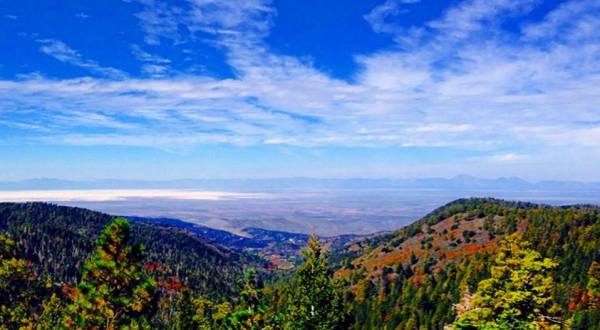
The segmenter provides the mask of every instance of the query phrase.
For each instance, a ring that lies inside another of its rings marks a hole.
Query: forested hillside
[[[108,215],[80,208],[65,207],[42,203],[27,203],[23,204],[4,203],[0,205],[0,231],[5,233],[15,240],[21,257],[31,262],[36,273],[41,277],[51,276],[53,281],[59,283],[76,283],[80,280],[82,265],[92,252],[97,238],[102,230],[114,217]],[[245,267],[255,267],[262,268],[262,261],[258,258],[235,251],[213,243],[195,234],[176,227],[155,226],[135,221],[131,226],[133,243],[142,243],[146,246],[145,259],[146,266],[150,268],[162,278],[175,278],[195,290],[199,290],[211,297],[227,297],[239,291],[239,278],[243,276]]]
[[[498,251],[501,239],[510,235],[510,240],[519,239],[529,243],[531,249],[556,262],[551,274],[554,283],[551,288],[550,317],[560,326],[581,329],[600,329],[600,297],[597,290],[600,277],[600,210],[593,206],[551,207],[526,203],[514,203],[491,199],[465,199],[453,202],[433,212],[421,220],[394,233],[355,244],[340,252],[334,258],[341,267],[336,273],[337,277],[346,280],[351,289],[346,300],[354,318],[354,327],[358,329],[440,329],[453,322],[456,316],[454,305],[476,292],[478,283],[491,275],[490,270]]]
[[[257,268],[249,268],[242,273],[241,268],[255,265],[254,259],[229,253],[222,248],[209,246],[188,233],[157,226],[130,222],[124,218],[114,218],[86,210],[35,203],[31,204],[4,204],[2,209],[3,229],[0,233],[0,329],[318,329],[339,329],[345,319],[340,292],[334,284],[327,263],[327,255],[315,238],[310,238],[303,254],[304,265],[299,266],[295,275],[272,287],[264,287]],[[77,265],[71,268],[72,273],[63,269],[63,263]],[[102,223],[104,228],[97,232]]]
[[[298,264],[301,258],[301,250],[308,242],[311,235],[300,233],[294,233],[249,227],[239,231],[247,236],[242,236],[226,231],[212,228],[176,219],[164,218],[132,217],[128,215],[128,220],[142,223],[151,224],[166,228],[179,229],[191,234],[195,234],[204,239],[222,246],[263,258],[268,262],[267,269],[289,269]],[[338,235],[340,236],[319,237],[319,241],[330,249],[338,249],[350,242],[358,241],[369,236],[363,235]]]

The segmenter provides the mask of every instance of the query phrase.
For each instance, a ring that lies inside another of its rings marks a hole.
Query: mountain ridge
[[[553,302],[557,319],[571,319],[574,323],[573,329],[596,329],[600,321],[600,302],[586,302],[596,294],[585,293],[592,276],[598,276],[593,270],[600,262],[600,207],[593,205],[554,206],[525,202],[514,202],[491,198],[466,198],[454,201],[436,209],[417,221],[392,233],[376,237],[351,245],[334,255],[332,262],[336,271],[336,276],[350,288],[350,305],[356,318],[354,327],[358,329],[385,328],[417,328],[441,329],[455,318],[454,305],[459,303],[461,298],[477,289],[477,283],[490,276],[490,269],[499,243],[505,237],[515,234],[526,242],[543,257],[555,260],[558,266],[553,273],[554,281]]]
[[[40,178],[16,181],[0,181],[0,190],[52,189],[152,189],[174,188],[181,189],[299,189],[365,189],[370,188],[445,189],[526,189],[532,190],[539,189],[557,190],[562,189],[585,190],[600,190],[600,182],[565,181],[559,180],[547,180],[531,181],[516,177],[480,178],[463,174],[448,178],[440,177],[428,177],[412,179],[398,178],[321,178],[299,177],[252,179],[188,179],[166,180],[133,180],[105,179],[89,181],[80,181],[51,178]]]

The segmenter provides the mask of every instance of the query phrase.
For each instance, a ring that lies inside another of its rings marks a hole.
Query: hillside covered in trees
[[[501,242],[505,238],[512,242],[520,240],[540,257],[535,258],[530,255],[526,263],[548,258],[554,265],[548,269],[548,277],[553,279],[548,300],[544,305],[550,315],[544,315],[551,324],[565,328],[600,329],[600,301],[598,282],[600,278],[600,210],[594,206],[553,207],[528,203],[508,202],[492,199],[461,199],[436,210],[422,219],[392,234],[381,236],[352,245],[332,257],[338,265],[337,276],[347,282],[351,290],[348,306],[354,318],[354,327],[358,329],[420,329],[440,329],[453,322],[460,307],[455,305],[472,296],[481,281],[493,275],[493,264],[503,248]]]
[[[494,329],[600,329],[600,209],[593,206],[554,207],[489,199],[462,199],[441,207],[422,219],[394,233],[375,236],[328,252],[315,237],[310,238],[302,254],[302,264],[291,273],[265,273],[260,260],[211,243],[192,233],[173,228],[128,221],[81,209],[65,208],[44,204],[2,204],[0,208],[0,318],[1,328],[72,329]],[[263,279],[275,274],[267,283]]]
[[[0,230],[13,239],[18,247],[19,255],[32,263],[33,269],[41,277],[49,276],[56,283],[77,283],[81,278],[83,262],[89,257],[102,230],[115,217],[81,208],[65,207],[42,203],[0,203]],[[175,277],[184,284],[195,290],[199,290],[211,297],[226,297],[239,291],[238,279],[243,276],[244,269],[248,267],[262,268],[263,261],[256,257],[226,248],[184,229],[174,227],[156,226],[134,221],[131,226],[133,244],[141,243],[145,245],[145,262],[147,267],[164,279]]]

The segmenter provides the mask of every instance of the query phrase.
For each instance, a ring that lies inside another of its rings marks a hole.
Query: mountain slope
[[[50,275],[55,282],[76,283],[80,280],[82,264],[92,251],[96,240],[103,227],[113,218],[112,216],[80,208],[66,207],[43,203],[0,203],[0,231],[5,231],[19,243],[24,258],[31,261],[37,273],[43,276]],[[238,290],[238,282],[246,267],[263,268],[263,263],[259,258],[216,244],[196,234],[177,227],[167,227],[137,222],[132,224],[132,236],[136,241],[145,245],[147,265],[164,278],[177,277],[183,284],[213,297],[227,297]]]
[[[239,251],[258,256],[270,262],[267,268],[276,269],[288,269],[292,267],[300,261],[300,251],[308,242],[310,235],[306,234],[270,230],[250,227],[240,230],[248,236],[240,236],[230,232],[171,218],[130,217],[128,219],[136,222],[150,224],[168,228],[177,228],[197,235],[217,244]],[[330,249],[338,249],[350,242],[357,241],[368,236],[362,235],[338,235],[340,236],[323,237],[319,237],[319,241]]]
[[[459,302],[461,296],[467,291],[474,292],[478,282],[489,275],[490,263],[500,239],[506,235],[517,232],[545,257],[549,257],[558,261],[558,266],[553,275],[556,282],[553,299],[563,320],[574,316],[574,329],[597,329],[600,322],[600,301],[589,301],[590,296],[587,292],[593,262],[600,263],[600,210],[593,206],[553,207],[528,203],[515,203],[492,199],[461,199],[436,210],[424,218],[392,234],[377,237],[351,246],[334,256],[340,266],[336,276],[347,281],[351,289],[348,300],[355,317],[355,329],[385,328],[414,329],[421,327],[432,329],[440,329],[454,319],[452,305]]]

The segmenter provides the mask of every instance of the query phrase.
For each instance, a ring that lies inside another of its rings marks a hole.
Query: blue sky
[[[532,180],[550,179],[600,181],[600,1],[518,1],[334,0],[330,1],[206,0],[145,0],[59,1],[22,0],[0,2],[0,181],[44,177],[72,179],[124,178],[145,179],[311,176],[316,177],[401,177],[452,176],[465,173],[483,177],[518,176]]]

